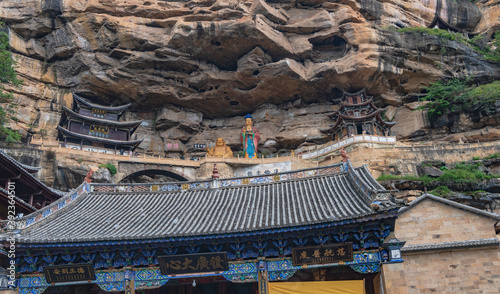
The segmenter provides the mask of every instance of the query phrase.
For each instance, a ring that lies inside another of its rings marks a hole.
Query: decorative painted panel
[[[159,268],[146,268],[144,269],[138,269],[135,273],[135,289],[149,289],[156,288],[160,287],[165,284],[169,281],[169,276],[161,276]]]
[[[125,274],[123,270],[119,270],[115,271],[106,271],[96,272],[96,278],[95,283],[102,289],[108,292],[121,291],[125,291],[124,286]]]
[[[264,176],[267,175],[291,171],[291,161],[286,161],[288,162],[283,162],[266,164],[262,164],[254,166],[248,167],[236,168],[234,171],[235,176],[238,177]]]

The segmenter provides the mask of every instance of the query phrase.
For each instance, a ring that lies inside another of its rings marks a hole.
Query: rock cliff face
[[[31,126],[49,131],[49,137],[55,137],[61,104],[69,107],[73,91],[100,103],[116,105],[131,102],[135,111],[127,116],[145,120],[136,135],[145,139],[140,147],[146,150],[168,151],[170,145],[191,152],[193,144],[214,141],[218,135],[226,138],[230,146],[237,149],[239,145],[238,130],[243,125],[243,114],[252,113],[262,134],[261,145],[274,150],[296,147],[306,142],[321,143],[329,139],[317,130],[332,123],[325,115],[336,107],[331,100],[340,97],[342,90],[353,91],[365,88],[397,123],[395,130],[401,138],[443,136],[451,132],[491,126],[492,122],[473,123],[470,127],[431,131],[432,125],[421,111],[412,111],[412,103],[418,99],[423,87],[443,77],[470,77],[479,81],[498,79],[500,67],[462,43],[447,41],[435,36],[399,32],[389,28],[427,26],[437,14],[449,24],[470,32],[484,33],[489,37],[500,28],[500,9],[497,1],[439,0],[346,0],[334,1],[312,0],[204,0],[182,1],[144,0],[5,0],[0,3],[0,17],[8,26],[11,46],[17,57],[19,73],[25,82],[21,88],[13,90],[19,106],[17,128],[24,130]]]

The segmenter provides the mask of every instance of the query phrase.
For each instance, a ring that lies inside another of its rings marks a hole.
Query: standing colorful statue
[[[259,133],[257,129],[253,125],[253,120],[251,115],[247,114],[245,117],[245,125],[241,131],[241,141],[243,145],[244,158],[257,158],[257,151],[259,139]]]

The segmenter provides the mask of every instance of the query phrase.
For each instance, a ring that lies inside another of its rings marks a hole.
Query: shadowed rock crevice
[[[313,49],[311,55],[311,59],[317,62],[325,62],[341,58],[347,54],[348,54],[349,46],[345,39],[336,35],[331,36],[326,36],[316,37],[309,40],[309,42],[313,45]]]

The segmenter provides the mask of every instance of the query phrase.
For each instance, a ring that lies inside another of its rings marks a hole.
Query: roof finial
[[[343,147],[342,147],[340,151],[340,155],[342,156],[342,162],[344,162],[344,163],[348,161],[349,157]]]
[[[219,177],[219,174],[218,170],[215,163],[214,165],[213,173],[212,175],[212,179],[219,179],[220,175]]]
[[[92,179],[91,178],[94,172],[91,168],[90,169],[86,176],[84,180],[87,183],[91,183],[92,181]]]

